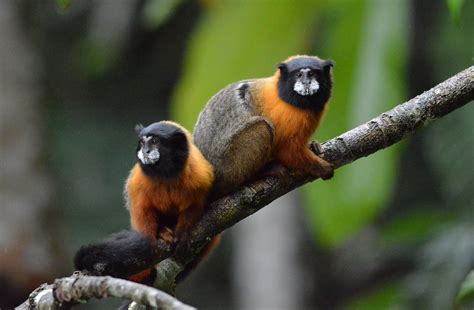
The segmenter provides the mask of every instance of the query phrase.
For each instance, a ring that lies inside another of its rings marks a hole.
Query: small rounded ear
[[[137,124],[134,128],[135,131],[138,136],[140,133],[144,128],[145,127],[141,124]]]
[[[288,72],[288,68],[286,64],[285,63],[281,63],[277,65],[278,70],[279,69],[282,76],[286,75]]]
[[[325,73],[330,74],[331,70],[331,69],[335,64],[336,63],[332,60],[327,60],[323,62],[323,69]]]

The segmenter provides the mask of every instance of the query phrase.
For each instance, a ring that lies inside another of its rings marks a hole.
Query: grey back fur
[[[194,142],[206,158],[214,167],[216,178],[212,196],[216,197],[229,193],[256,175],[270,159],[274,135],[274,129],[272,123],[267,119],[257,114],[255,100],[251,93],[254,82],[250,80],[231,84],[212,97],[204,109],[200,114],[193,133]]]

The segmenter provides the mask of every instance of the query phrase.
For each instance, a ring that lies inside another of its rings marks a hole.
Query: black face
[[[322,60],[312,57],[303,56],[292,59],[286,63],[278,64],[280,71],[280,78],[278,82],[278,90],[280,98],[286,102],[299,108],[317,112],[321,111],[331,95],[332,82],[331,73],[331,67],[335,64],[329,60]]]
[[[137,132],[139,140],[136,152],[137,158],[144,173],[148,176],[166,178],[173,178],[178,176],[184,169],[189,153],[189,148],[186,135],[182,129],[170,123],[162,122],[158,122],[145,127],[139,125],[135,128]]]

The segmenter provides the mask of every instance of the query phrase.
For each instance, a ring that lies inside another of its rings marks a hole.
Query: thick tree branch
[[[474,100],[474,65],[420,95],[341,135],[322,144],[322,156],[334,165],[336,169],[387,147],[407,137],[433,121]],[[230,195],[222,198],[212,203],[209,210],[193,230],[190,243],[179,251],[173,253],[172,249],[160,245],[156,259],[149,266],[160,262],[158,270],[158,280],[155,285],[167,291],[173,291],[174,280],[185,264],[192,260],[212,236],[221,232],[267,205],[273,200],[306,183],[316,180],[310,176],[292,173],[280,166],[281,173],[279,177],[271,176],[263,178],[242,188]],[[128,298],[147,305],[151,305],[148,297],[139,298],[128,291],[127,295],[105,288],[105,285],[114,285],[115,281],[130,282],[121,280],[105,277],[107,281],[100,285],[90,283],[84,280],[80,282],[83,289],[79,292],[74,293],[72,300],[87,299],[93,297],[118,296]],[[62,288],[59,296],[50,294],[57,301],[64,301],[61,296],[71,296],[73,290],[72,286]],[[159,296],[150,294],[155,291],[151,288],[140,286],[141,296]],[[139,265],[138,271],[144,267]]]
[[[336,169],[387,147],[407,137],[433,121],[474,100],[474,65],[468,68],[420,95],[337,137],[328,141],[322,145],[322,157],[333,164]],[[214,202],[209,210],[193,231],[190,251],[167,259],[160,263],[159,268],[163,270],[177,270],[176,265],[183,265],[191,260],[210,237],[221,232],[267,205],[272,201],[298,187],[315,179],[306,175],[291,174],[282,167],[281,177],[266,177],[242,188],[238,191]],[[170,283],[169,278],[165,283]],[[165,272],[169,276],[171,272]],[[166,287],[162,289],[171,289]]]
[[[83,303],[92,298],[100,299],[110,297],[116,297],[131,300],[137,303],[161,309],[174,310],[192,310],[194,308],[182,303],[172,296],[154,288],[144,285],[129,281],[106,276],[104,277],[86,276],[80,273],[76,273],[69,277],[58,279],[51,285],[43,285],[37,289],[30,295],[29,299],[16,309],[68,309],[73,305],[79,303]]]
[[[412,134],[433,121],[474,100],[474,65],[418,96],[339,136],[326,142],[322,146],[322,157],[333,164],[336,169],[354,161],[388,147]],[[286,173],[281,178],[269,177],[264,178],[247,186],[236,192],[213,203],[209,212],[207,212],[192,234],[194,242],[199,242],[222,231],[238,222],[291,190],[315,179],[305,175],[290,174]]]

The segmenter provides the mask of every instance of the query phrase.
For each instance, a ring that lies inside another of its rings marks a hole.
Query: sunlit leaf
[[[464,5],[465,0],[447,0],[447,4],[451,14],[452,18],[456,21],[458,21],[460,17],[463,5]]]
[[[468,274],[466,278],[462,284],[459,292],[456,298],[456,302],[459,304],[463,304],[468,302],[470,300],[474,300],[474,270]]]
[[[435,209],[424,208],[426,209],[415,210],[404,213],[402,217],[391,219],[384,227],[382,233],[383,240],[389,244],[402,244],[418,242],[427,237],[441,227],[447,223],[447,217],[446,213]]]
[[[56,0],[56,4],[59,8],[60,9],[63,11],[67,10],[70,6],[72,2],[72,0]]]
[[[357,299],[346,305],[345,309],[354,310],[372,310],[387,309],[391,309],[399,298],[400,293],[399,284],[387,284],[363,296],[358,297]]]
[[[159,27],[167,21],[173,14],[176,9],[182,2],[182,0],[150,0],[146,2],[143,11],[143,23],[147,28],[151,29],[155,29]]]
[[[95,78],[100,76],[104,74],[110,68],[113,63],[115,56],[114,51],[105,47],[100,44],[91,41],[85,40],[80,42],[74,50],[73,55],[74,62],[75,68],[83,77],[90,78]]]

